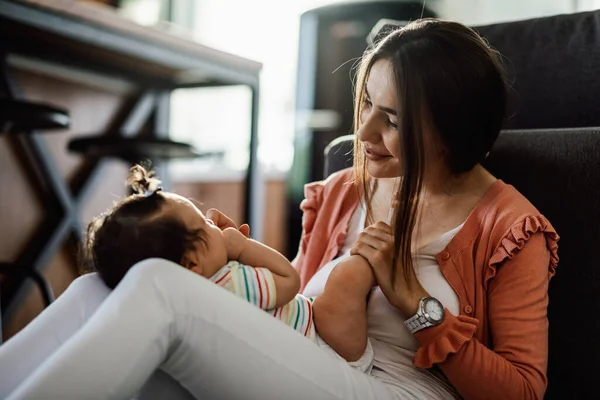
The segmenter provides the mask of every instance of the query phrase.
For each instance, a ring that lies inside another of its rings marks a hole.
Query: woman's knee
[[[93,313],[102,302],[107,298],[110,293],[110,289],[105,285],[97,273],[90,273],[76,278],[62,294],[57,299],[55,303],[64,304],[64,303],[73,304],[77,304],[80,309],[87,315]],[[54,308],[55,304],[50,306]]]
[[[183,268],[179,265],[167,260],[158,258],[151,258],[139,262],[132,266],[127,273],[124,278],[129,280],[144,281],[151,280],[157,277],[168,277],[173,275],[176,270]]]
[[[120,286],[130,286],[139,289],[148,288],[157,289],[171,293],[176,293],[182,287],[184,282],[196,278],[195,274],[175,263],[164,259],[154,258],[150,258],[137,263],[131,267],[119,285]]]

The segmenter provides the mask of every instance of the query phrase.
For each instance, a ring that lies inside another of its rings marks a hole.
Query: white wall
[[[577,10],[579,11],[583,11],[600,10],[600,0],[578,0],[577,3]]]
[[[456,20],[469,25],[478,25],[517,20],[567,13],[571,13],[577,10],[578,1],[574,0],[428,0],[429,7],[437,12],[440,17]]]

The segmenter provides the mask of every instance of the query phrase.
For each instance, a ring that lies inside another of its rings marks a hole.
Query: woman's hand
[[[364,229],[349,253],[360,255],[368,260],[380,288],[390,303],[397,308],[408,318],[417,312],[420,299],[429,295],[419,282],[414,271],[409,271],[408,280],[403,267],[399,262],[396,268],[395,278],[392,282],[394,241],[392,228],[386,223],[380,221]]]
[[[210,208],[206,213],[206,218],[211,220],[214,224],[222,230],[224,230],[227,228],[233,228],[239,230],[246,238],[250,238],[250,228],[248,224],[243,224],[238,227],[236,223],[230,218],[215,208]]]

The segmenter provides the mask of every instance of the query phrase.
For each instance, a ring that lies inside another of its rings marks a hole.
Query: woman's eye
[[[398,127],[398,125],[390,120],[388,120],[387,123],[388,126],[393,129],[397,129]]]

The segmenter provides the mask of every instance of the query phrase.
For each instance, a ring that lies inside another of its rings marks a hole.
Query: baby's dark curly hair
[[[97,271],[107,286],[113,290],[131,267],[139,261],[149,258],[163,258],[179,264],[187,251],[193,249],[196,243],[204,241],[204,232],[200,230],[189,230],[184,222],[175,217],[160,214],[167,200],[160,187],[160,183],[152,171],[148,171],[139,164],[131,168],[127,181],[134,193],[114,205],[111,209],[92,220],[89,224],[79,252],[80,267],[86,272]]]

